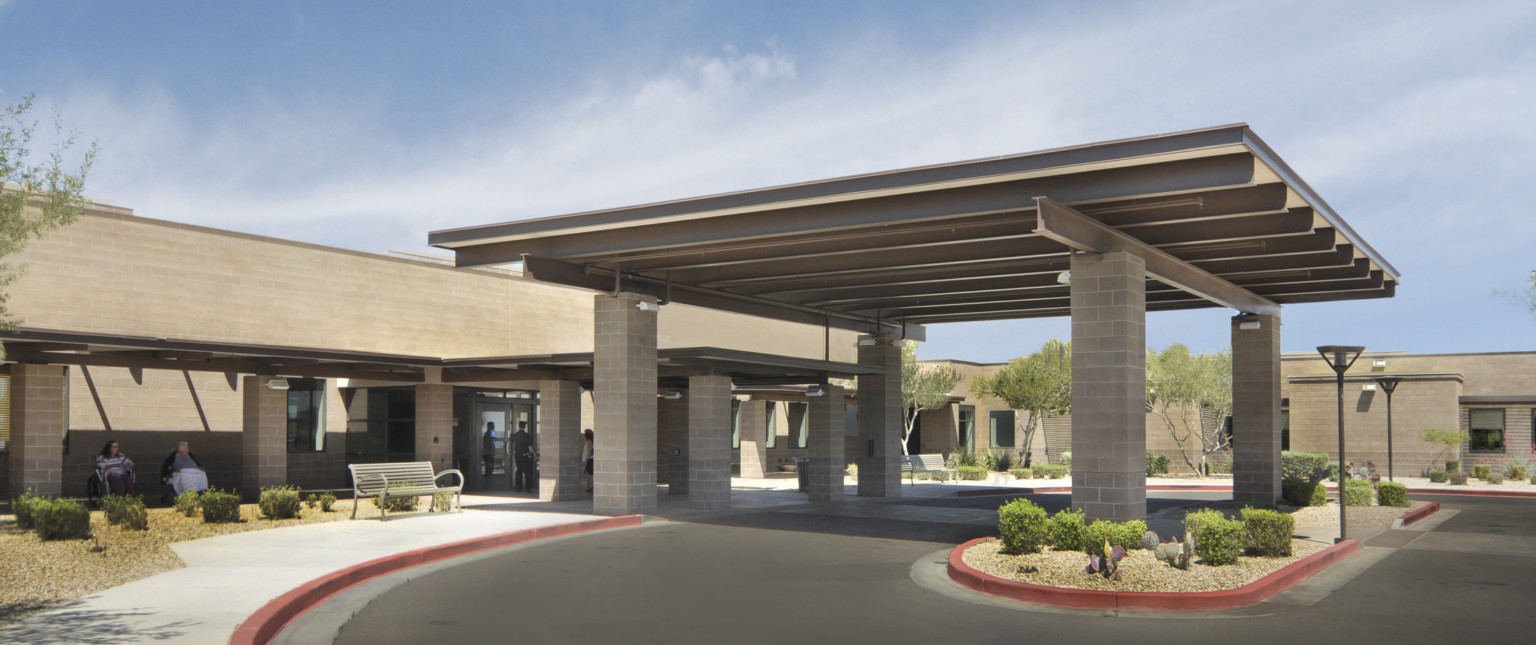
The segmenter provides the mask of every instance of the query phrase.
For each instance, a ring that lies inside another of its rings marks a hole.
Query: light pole
[[[1390,376],[1383,376],[1375,379],[1387,396],[1387,440],[1388,462],[1388,480],[1393,482],[1392,421],[1392,398],[1394,390],[1401,381],[1402,377]]]
[[[1338,499],[1340,515],[1340,535],[1338,542],[1347,539],[1347,506],[1345,502],[1347,485],[1344,428],[1343,386],[1345,373],[1365,350],[1363,346],[1319,346],[1317,349],[1329,366],[1335,371],[1337,379],[1338,443],[1339,482],[1338,489]]]

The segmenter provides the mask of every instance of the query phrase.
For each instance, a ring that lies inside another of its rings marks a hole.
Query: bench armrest
[[[439,479],[446,475],[453,475],[457,477],[458,481],[457,487],[462,488],[465,482],[464,476],[460,470],[456,469],[450,469],[438,473],[434,478],[434,484]]]

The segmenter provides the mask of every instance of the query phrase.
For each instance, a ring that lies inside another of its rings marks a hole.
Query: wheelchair
[[[104,470],[96,469],[88,478],[86,486],[87,498],[91,506],[99,509],[102,497],[111,492],[110,485]],[[137,470],[129,470],[129,476],[137,487]]]

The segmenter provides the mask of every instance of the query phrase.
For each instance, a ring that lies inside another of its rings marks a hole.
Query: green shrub
[[[301,501],[297,487],[291,486],[274,486],[263,488],[258,499],[258,507],[263,517],[274,520],[298,518],[301,506]]]
[[[1352,479],[1346,481],[1342,497],[1345,505],[1350,506],[1372,506],[1373,490],[1369,481]]]
[[[197,515],[199,510],[199,491],[186,491],[177,496],[175,503],[176,510],[189,518]]]
[[[1055,549],[1066,551],[1083,551],[1086,533],[1086,524],[1082,510],[1064,509],[1053,516],[1051,523],[1051,539]]]
[[[962,466],[957,469],[957,479],[967,481],[982,481],[986,479],[988,472],[984,467],[978,466]]]
[[[1070,472],[1069,466],[1037,463],[1032,466],[1034,478],[1041,478],[1058,479],[1067,476]]]
[[[319,504],[318,496],[312,493],[306,497],[304,502],[305,506],[311,509],[317,508]]]
[[[336,501],[336,498],[334,494],[328,492],[321,495],[319,498],[320,507],[322,512],[331,512]]]
[[[1226,519],[1224,515],[1219,511],[1211,509],[1201,509],[1194,511],[1187,512],[1184,520],[1184,526],[1187,533],[1193,536],[1198,536],[1201,526],[1208,521]]]
[[[1246,532],[1252,549],[1256,555],[1267,557],[1286,557],[1292,555],[1292,535],[1294,531],[1294,518],[1289,514],[1271,510],[1249,508],[1245,507],[1241,512],[1243,525]]]
[[[1451,459],[1446,461],[1446,472],[1451,473],[1460,472],[1461,468],[1461,463],[1459,459]]]
[[[121,525],[126,529],[133,530],[148,530],[148,519],[147,510],[143,503],[142,498],[138,498],[137,503],[125,505],[121,511],[122,517]]]
[[[845,468],[845,473],[847,477],[857,478],[858,474],[858,467],[856,463],[849,463]]]
[[[1410,505],[1407,493],[1406,485],[1400,483],[1390,482],[1380,482],[1377,487],[1378,501],[1381,506],[1402,507],[1406,507]]]
[[[451,511],[454,493],[436,493],[433,497],[433,510],[443,512]],[[938,475],[945,475],[946,480],[948,473],[940,472],[933,474]]]
[[[1509,478],[1517,480],[1523,480],[1528,478],[1528,467],[1524,465],[1510,465],[1507,474]]]
[[[1472,478],[1486,480],[1493,471],[1491,465],[1487,464],[1473,464]]]
[[[1244,522],[1225,518],[1218,513],[1216,517],[1209,517],[1198,523],[1198,532],[1194,533],[1196,554],[1209,566],[1221,566],[1235,563],[1245,546],[1247,538]]]
[[[416,511],[418,506],[418,496],[405,496],[403,497],[386,497],[384,500],[384,508],[389,512],[409,512]]]
[[[998,527],[1000,539],[1003,545],[1002,552],[1011,554],[1037,553],[1048,538],[1050,525],[1045,510],[1032,502],[1024,499],[1016,499],[1000,507],[998,511]]]
[[[71,499],[48,499],[33,507],[33,520],[37,534],[41,540],[83,539],[90,536],[90,511],[82,504]]]
[[[1431,470],[1428,475],[1429,481],[1433,483],[1444,483],[1447,479],[1447,473],[1439,470]]]
[[[1320,506],[1326,505],[1327,499],[1325,486],[1320,482],[1314,482],[1310,480],[1292,479],[1283,479],[1282,484],[1282,496],[1286,503],[1297,507]]]
[[[988,470],[998,472],[1006,472],[1011,469],[1015,463],[1015,459],[1012,452],[1001,449],[993,449],[988,452],[987,460],[989,463]]]
[[[1448,475],[1449,484],[1454,485],[1467,485],[1468,481],[1468,477],[1465,473],[1457,472],[1453,472]]]
[[[15,516],[18,527],[23,528],[34,528],[35,513],[40,504],[48,500],[31,492],[28,488],[23,494],[11,500],[11,509]]]
[[[977,457],[975,453],[968,450],[954,452],[950,458],[951,463],[948,467],[957,468],[963,466],[977,466]]]
[[[1502,484],[1504,480],[1504,475],[1499,472],[1491,472],[1485,479],[1485,483],[1497,485]]]
[[[1329,469],[1329,456],[1325,453],[1282,451],[1282,478],[1311,481],[1317,478],[1317,471]]]
[[[1232,474],[1232,460],[1230,454],[1225,452],[1217,452],[1208,456],[1206,462],[1208,474]]]
[[[1070,471],[1072,460],[1072,455],[1071,451],[1064,451],[1060,453],[1058,460],[1058,464],[1066,468]]]
[[[100,506],[108,523],[114,525],[123,525],[130,529],[143,530],[147,528],[147,514],[142,496],[107,495],[101,498]]]
[[[1158,453],[1146,452],[1146,475],[1150,477],[1167,473],[1169,468],[1169,458],[1165,455]]]
[[[1033,479],[1033,469],[1020,468],[1013,468],[1010,472],[1016,479]]]
[[[1326,467],[1328,471],[1328,480],[1334,482],[1339,482],[1339,463],[1335,460],[1331,460],[1327,462]]]
[[[240,497],[235,494],[210,488],[198,498],[198,505],[201,509],[203,519],[205,523],[224,523],[237,522],[241,520]]]
[[[995,467],[996,461],[995,463],[996,456],[995,451],[990,450],[979,455],[977,461],[976,466],[988,471],[990,471]]]
[[[1096,520],[1086,528],[1083,543],[1083,551],[1090,555],[1104,556],[1104,546],[1107,541],[1111,547],[1118,546],[1128,551],[1140,547],[1142,535],[1147,531],[1146,524],[1140,520],[1134,520],[1121,523],[1105,520]]]
[[[1536,485],[1536,475],[1534,475],[1530,478],[1529,483],[1533,485]]]

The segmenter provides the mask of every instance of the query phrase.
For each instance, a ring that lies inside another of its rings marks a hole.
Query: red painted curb
[[[1264,602],[1360,550],[1356,540],[1346,540],[1296,562],[1238,589],[1208,592],[1125,592],[1061,588],[1005,579],[973,569],[963,562],[963,553],[969,546],[990,538],[978,538],[952,549],[948,562],[948,576],[957,583],[980,592],[1030,603],[1066,608],[1127,611],[1206,611],[1238,608]]]
[[[486,550],[554,537],[593,531],[639,525],[643,518],[638,515],[622,516],[526,529],[459,541],[390,555],[343,569],[310,581],[272,600],[239,625],[229,641],[230,645],[264,645],[293,620],[332,597],[354,586],[396,571]]]
[[[973,497],[1039,493],[1047,494],[1052,493],[1066,493],[1071,492],[1071,486],[1060,486],[1062,487],[1038,488],[1004,488],[963,491],[956,492],[957,498],[969,498]],[[1158,484],[1147,486],[1146,491],[1230,491],[1232,487],[1228,485],[1213,484],[1209,485],[1173,485]]]
[[[1402,526],[1406,527],[1419,521],[1438,511],[1440,508],[1439,502],[1430,502],[1428,505],[1409,512],[1397,518],[1402,521]]]

